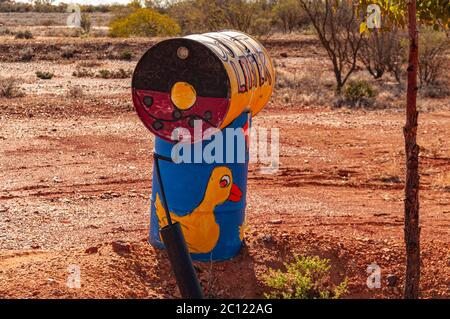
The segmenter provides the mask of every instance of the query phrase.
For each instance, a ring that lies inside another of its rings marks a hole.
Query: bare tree
[[[381,78],[385,72],[391,72],[399,83],[400,81],[401,69],[404,58],[404,53],[400,41],[400,35],[398,30],[394,29],[390,31],[375,30],[363,38],[363,42],[360,50],[358,56],[361,61],[365,66],[369,73],[376,79]]]
[[[226,19],[223,10],[219,5],[217,0],[212,1],[210,0],[186,0],[172,3],[167,9],[168,15],[177,21],[181,28],[184,34],[199,33],[214,31],[217,31],[228,27]]]
[[[362,43],[362,35],[359,31],[359,25],[356,13],[351,3],[344,1],[323,0],[321,1],[299,0],[302,7],[306,12],[309,17],[314,28],[333,65],[333,69],[336,80],[336,92],[341,95],[342,89],[352,73],[356,68],[358,52]]]
[[[254,3],[243,0],[223,0],[220,6],[224,13],[225,18],[228,24],[231,28],[247,32],[250,28],[256,9]]]
[[[422,28],[419,37],[419,45],[421,49],[419,53],[419,70],[420,87],[436,84],[439,82],[439,77],[448,72],[445,67],[447,60],[447,52],[450,47],[450,42],[445,33],[433,30],[429,28]]]

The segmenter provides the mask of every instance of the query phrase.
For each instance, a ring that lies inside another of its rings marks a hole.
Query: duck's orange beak
[[[240,201],[240,200],[242,197],[242,192],[239,187],[235,184],[233,184],[231,188],[230,194],[228,198],[229,201],[236,202]]]

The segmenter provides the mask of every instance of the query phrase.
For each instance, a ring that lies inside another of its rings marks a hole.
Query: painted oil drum
[[[148,129],[157,136],[167,141],[172,141],[172,134],[176,128],[186,128],[191,132],[192,142],[196,140],[193,133],[195,120],[201,120],[203,130],[226,127],[244,111],[250,111],[254,117],[268,102],[273,90],[275,76],[272,62],[265,48],[257,41],[248,35],[237,31],[223,31],[170,39],[157,43],[146,52],[136,66],[132,81],[133,102],[139,116]]]
[[[204,261],[216,261],[230,259],[239,253],[244,239],[246,195],[249,154],[248,149],[248,129],[251,124],[251,116],[250,112],[245,112],[232,122],[228,128],[234,129],[235,135],[228,135],[222,130],[211,136],[211,139],[203,140],[193,143],[188,142],[184,145],[190,149],[190,159],[178,164],[161,160],[159,162],[162,181],[170,213],[173,220],[181,223],[183,233],[192,259]],[[155,173],[153,171],[153,179],[150,215],[150,233],[149,240],[152,245],[158,248],[164,248],[159,231],[161,227],[167,225],[167,221],[160,197],[160,190]],[[155,153],[166,157],[170,157],[175,144],[156,137],[155,144]],[[212,165],[207,157],[208,150],[214,142],[220,141],[220,145],[215,146],[223,148],[222,161],[217,159]],[[202,152],[201,160],[195,158],[194,150],[197,146]],[[224,147],[232,144],[232,148]],[[217,134],[222,136],[217,140]]]

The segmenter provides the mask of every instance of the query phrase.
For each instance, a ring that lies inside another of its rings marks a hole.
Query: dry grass
[[[333,80],[326,71],[295,70],[291,71],[285,66],[282,65],[276,68],[276,88],[274,96],[274,100],[278,103],[286,105],[296,105],[309,106],[313,105],[318,106],[325,106],[331,104],[334,99]]]
[[[77,51],[76,47],[72,45],[68,45],[61,48],[61,57],[66,59],[70,59],[74,57]]]
[[[22,92],[18,83],[23,82],[19,79],[14,77],[7,77],[5,78],[0,78],[0,97],[11,98],[21,97],[25,95],[24,92]]]
[[[432,183],[432,186],[439,189],[443,189],[445,191],[450,192],[450,172],[444,172],[439,174],[438,174]]]
[[[97,75],[96,76],[100,78],[107,79],[123,79],[131,77],[131,76],[133,72],[132,70],[126,70],[121,68],[117,70],[113,70],[103,69],[99,70]]]
[[[276,79],[276,88],[279,89],[287,88],[290,89],[298,89],[300,85],[298,77],[295,73],[289,71],[284,69],[278,68],[276,71],[277,78]]]
[[[19,52],[18,57],[19,61],[25,62],[29,62],[30,61],[34,58],[35,54],[32,48],[24,48]]]
[[[388,157],[388,161],[385,169],[383,169],[383,172],[381,177],[380,180],[385,183],[401,183],[402,181],[401,176],[400,178],[401,168],[403,167],[398,161],[396,157],[395,153]]]
[[[117,70],[113,70],[103,69],[98,70],[97,73],[86,68],[82,68],[74,71],[72,74],[74,77],[85,78],[92,78],[97,77],[95,78],[110,79],[123,79],[131,77],[132,73],[132,70],[126,70],[121,68]]]
[[[436,140],[429,141],[427,140],[419,141],[419,142],[421,146],[421,153],[423,153],[425,157],[436,158],[440,158],[450,156],[450,155],[447,155],[444,141],[441,137]]]
[[[5,25],[12,26],[66,26],[66,22],[68,13],[62,12],[49,13],[29,12],[24,13],[0,13],[0,19]],[[91,19],[94,26],[107,26],[109,22],[113,15],[113,13],[106,13],[96,12],[94,13],[88,13]]]
[[[302,62],[301,67],[297,64],[286,62],[277,59],[275,62],[276,70],[276,89],[272,100],[276,103],[292,106],[301,106],[308,107],[312,106],[327,107],[355,107],[351,103],[347,103],[344,98],[338,97],[335,92],[335,79],[333,74],[329,68],[315,60],[310,60]],[[377,95],[367,100],[371,103],[359,103],[358,106],[368,109],[379,109],[400,108],[404,107],[405,91],[404,85],[397,83],[393,77],[388,74],[381,80],[375,80],[366,70],[361,70],[354,73],[351,77],[348,83],[352,81],[361,81],[367,83]]]

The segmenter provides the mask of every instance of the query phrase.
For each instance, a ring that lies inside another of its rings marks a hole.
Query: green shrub
[[[101,69],[103,70],[99,70],[98,73],[97,77],[103,78],[105,79],[110,78],[111,71],[110,71],[106,69]]]
[[[111,71],[106,69],[102,69],[98,71],[97,77],[105,79],[122,79],[131,77],[132,73],[132,71],[131,70],[127,70],[121,69],[114,71],[115,70]]]
[[[32,35],[31,31],[27,30],[25,31],[20,31],[16,33],[15,38],[18,39],[33,39],[33,33]]]
[[[340,298],[347,293],[347,281],[346,279],[336,287],[331,281],[329,259],[322,259],[317,256],[312,257],[308,256],[295,256],[293,263],[284,263],[286,271],[270,269],[268,273],[264,278],[264,282],[268,287],[273,288],[271,292],[265,294],[265,298],[276,299],[274,298],[287,299],[336,299]]]
[[[37,71],[36,74],[37,77],[44,80],[48,80],[53,78],[54,76],[54,74],[50,72],[47,72]]]
[[[89,77],[93,77],[95,76],[94,72],[91,71],[85,68],[83,68],[75,70],[72,74],[75,77],[84,78]]]
[[[125,51],[120,54],[120,59],[123,60],[129,61],[132,60],[133,56],[133,53],[129,51]]]
[[[125,17],[113,20],[110,25],[110,36],[115,37],[121,37],[140,36],[144,37],[163,36],[173,36],[179,34],[181,31],[179,26],[176,22],[166,15],[161,14],[151,9],[145,8],[137,9],[137,10]]]
[[[345,88],[344,93],[345,100],[354,106],[367,102],[371,98],[375,97],[376,93],[372,86],[367,81],[363,80],[352,80],[348,82]]]

